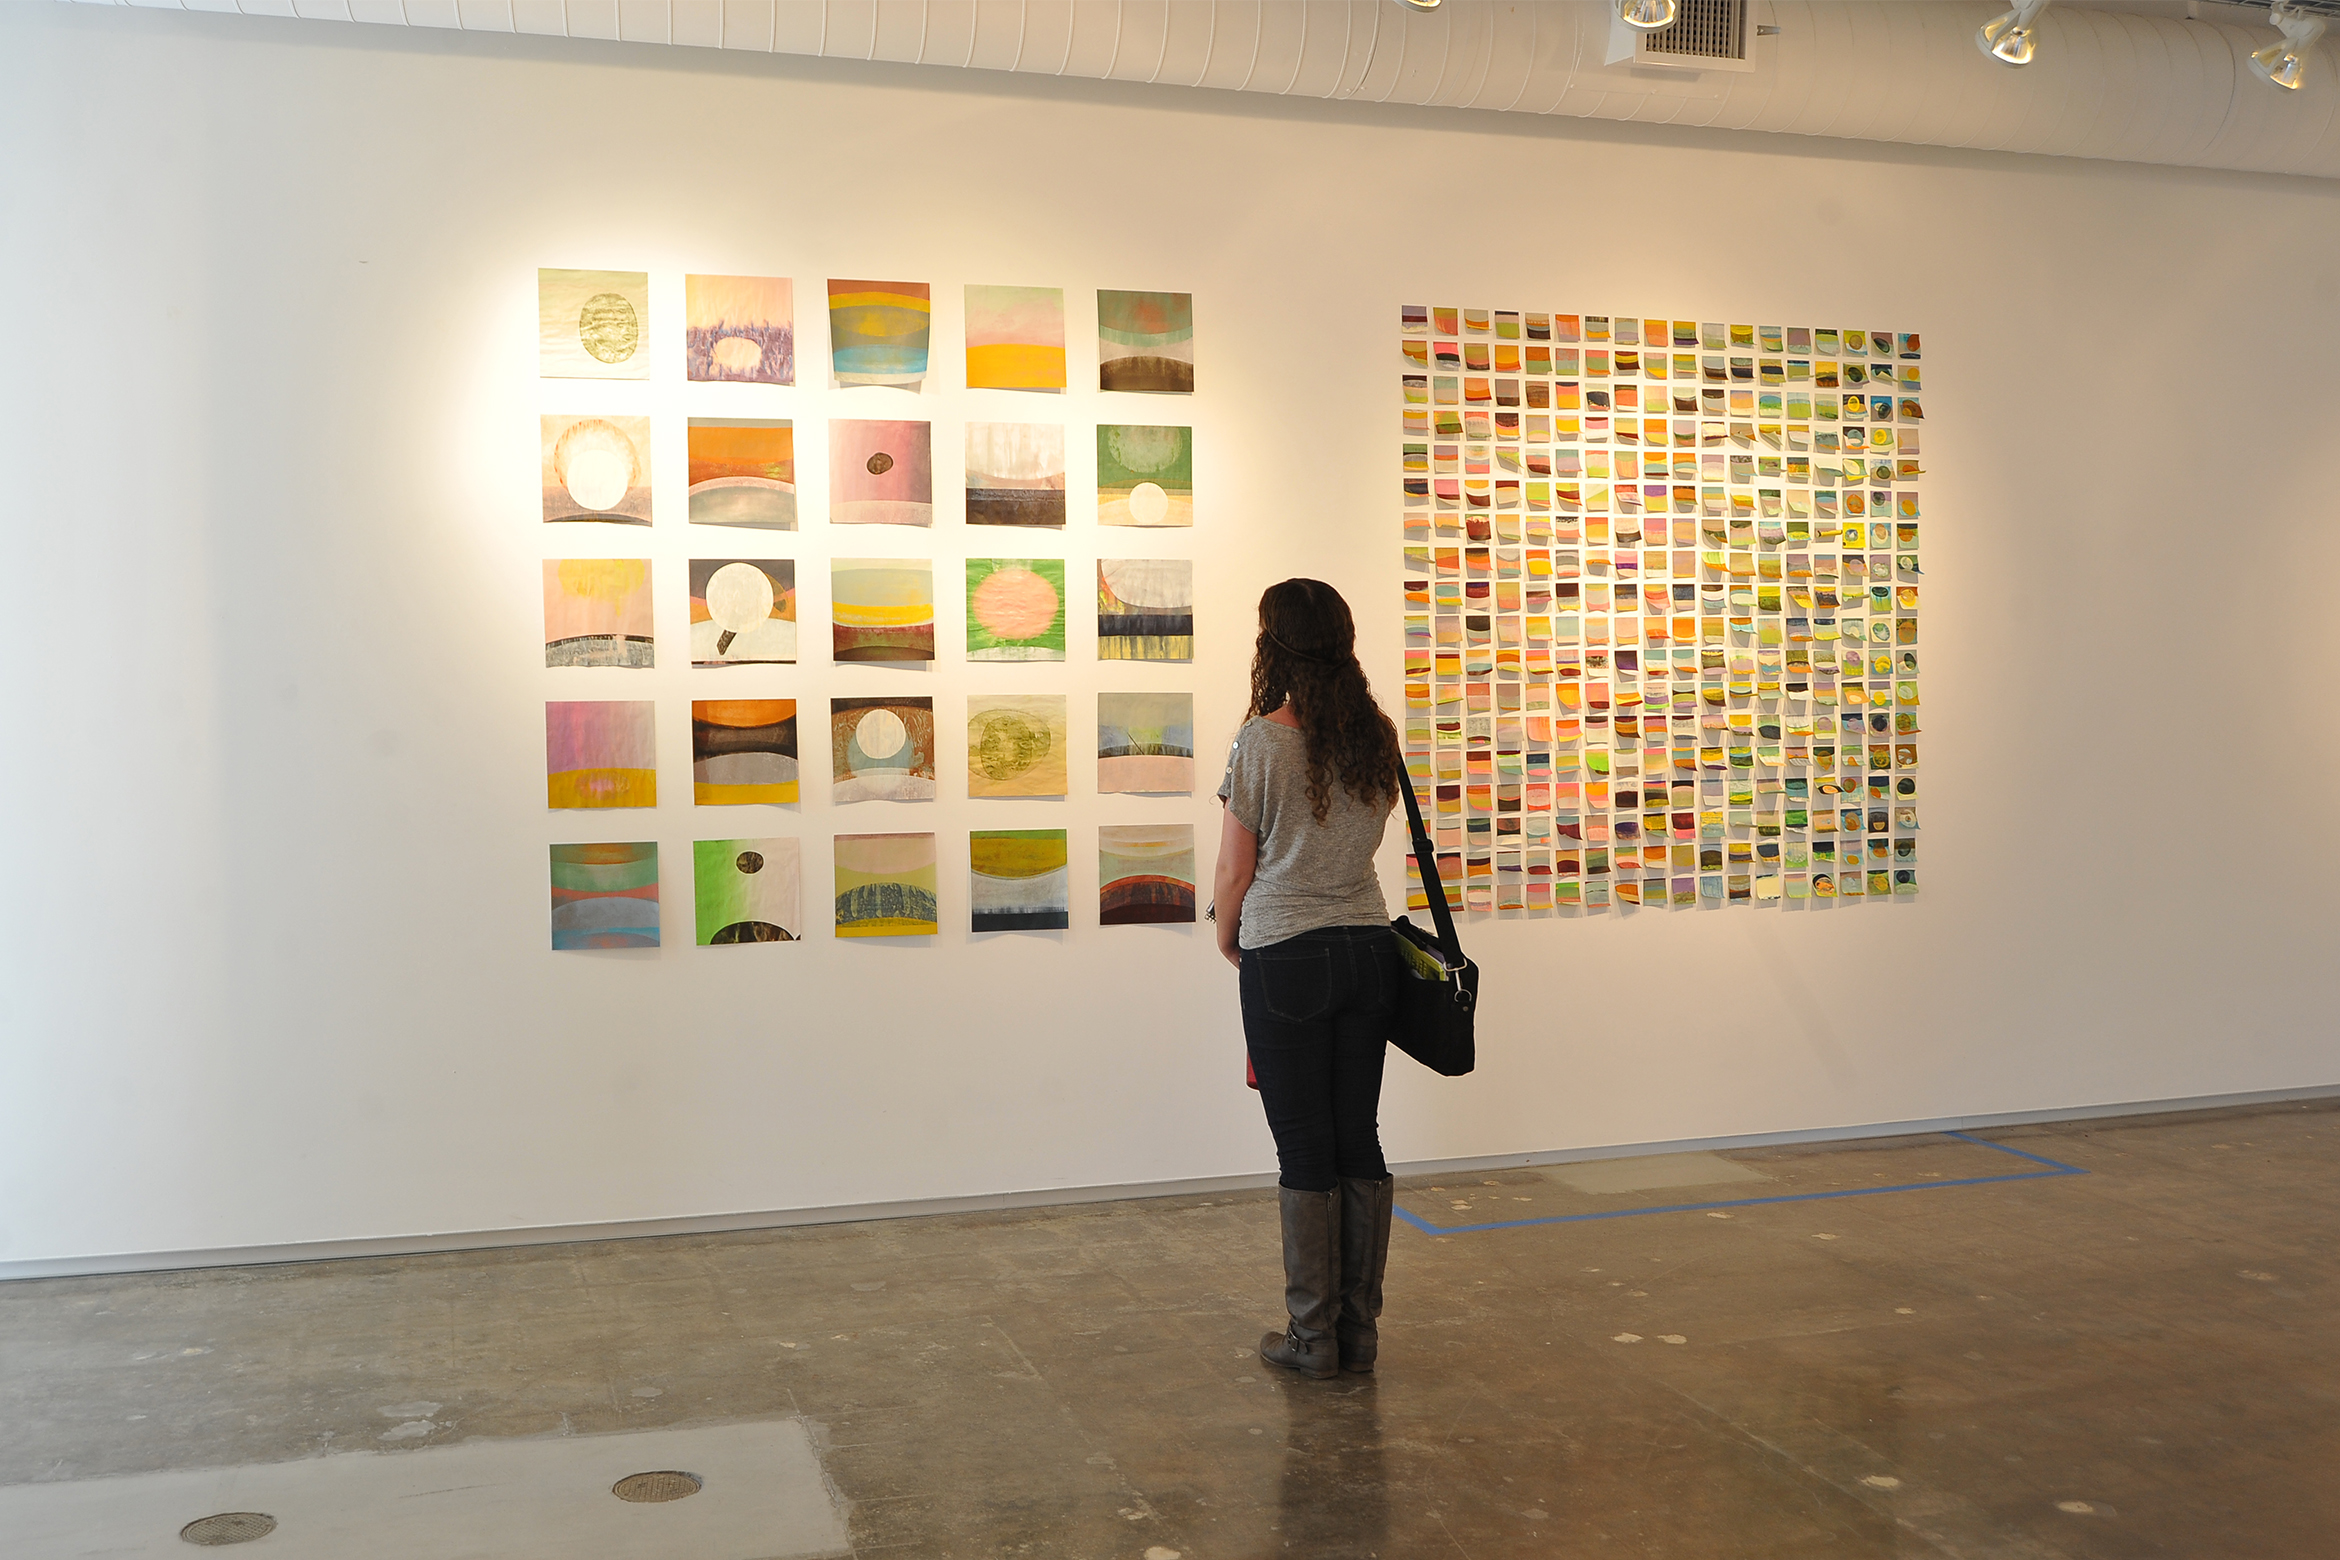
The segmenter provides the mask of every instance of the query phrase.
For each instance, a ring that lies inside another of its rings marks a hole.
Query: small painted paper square
[[[540,375],[547,378],[644,379],[650,377],[647,352],[648,282],[647,272],[552,269],[539,269]]]
[[[694,800],[697,805],[793,804],[799,801],[798,713],[795,699],[695,701],[691,704]]]
[[[1192,430],[1184,426],[1100,425],[1097,430],[1099,517],[1100,524],[1159,527],[1191,527],[1193,523]]]
[[[928,560],[863,559],[838,558],[831,563],[833,658],[840,662],[931,662],[935,655],[932,566]]]
[[[1195,922],[1197,905],[1194,830],[1191,824],[1163,825],[1104,825],[1099,828],[1100,920],[1103,925]]]
[[[758,663],[794,663],[797,658],[796,590],[793,561],[781,559],[732,560],[691,559],[689,615],[692,665],[705,667]]]
[[[1098,561],[1098,658],[1117,660],[1191,661],[1193,653],[1194,621],[1192,561],[1137,559]]]
[[[833,386],[891,386],[917,391],[927,370],[931,323],[931,289],[927,283],[832,279],[827,283]]]
[[[1067,385],[1063,292],[1058,288],[972,285],[965,287],[966,386],[972,388],[1060,391]]]
[[[549,667],[612,667],[646,669],[654,666],[650,561],[634,559],[569,559],[544,561],[545,666]]]
[[[540,443],[543,517],[546,522],[593,521],[648,525],[652,519],[649,417],[584,415],[546,415],[541,418]]]
[[[697,946],[802,940],[801,843],[793,838],[694,841],[695,934]]]
[[[932,833],[840,834],[833,841],[836,934],[842,939],[933,934],[938,930],[936,840]]]
[[[1062,527],[1066,519],[1066,463],[1065,432],[1061,425],[975,422],[967,425],[965,472],[966,524]]]
[[[788,386],[795,384],[795,352],[793,322],[793,282],[788,278],[693,275],[685,275],[686,378],[693,381],[744,381]]]
[[[660,946],[659,880],[657,846],[654,842],[623,842],[550,845],[551,948],[556,951],[614,948],[654,948]]]
[[[793,426],[789,420],[692,417],[687,422],[688,482],[688,519],[689,523],[792,531],[797,529],[797,494]]]
[[[935,736],[932,698],[884,697],[839,698],[831,700],[832,803],[843,804],[875,800],[926,801],[936,796]]]
[[[1189,693],[1108,692],[1099,694],[1098,737],[1098,788],[1101,793],[1191,794],[1194,782],[1193,694]]]
[[[657,799],[653,700],[633,701],[555,701],[545,704],[548,806],[555,809],[654,807]]]
[[[1065,566],[1061,559],[974,559],[967,561],[967,658],[971,661],[1063,661],[1066,657]]]
[[[977,830],[970,833],[971,930],[979,933],[1067,928],[1069,921],[1069,850],[1065,829],[1033,829],[1029,830]]]
[[[829,519],[836,524],[885,524],[931,526],[933,517],[931,425],[922,421],[840,420],[830,423]]]
[[[1069,789],[1067,698],[1061,694],[969,695],[967,735],[968,793],[971,797],[1063,797]]]
[[[1101,390],[1153,393],[1193,393],[1193,313],[1191,293],[1102,290],[1098,292],[1098,331]]]

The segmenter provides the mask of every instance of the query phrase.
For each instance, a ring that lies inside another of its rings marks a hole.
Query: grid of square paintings
[[[1520,913],[1779,902],[1800,908],[1918,892],[1921,336],[1903,331],[1401,305],[1406,761],[1433,828],[1442,884],[1458,909]],[[1418,869],[1409,857],[1409,904],[1427,904]]]
[[[826,806],[935,802],[961,771],[938,717],[935,683],[910,679],[962,660],[1023,687],[965,689],[965,796],[1063,804],[1078,792],[1129,794],[1142,820],[1098,824],[1094,852],[1098,925],[1195,921],[1195,827],[1176,800],[1193,796],[1194,696],[1129,663],[1192,663],[1195,565],[1162,543],[1195,526],[1194,429],[1120,397],[1193,394],[1192,296],[1180,292],[1096,292],[1097,419],[1023,413],[1014,396],[924,402],[927,390],[1067,394],[1066,293],[1057,287],[966,285],[963,382],[936,348],[935,288],[922,282],[830,278],[811,321],[800,319],[794,278],[685,275],[682,329],[662,354],[649,272],[549,270],[538,273],[542,516],[562,553],[653,552],[612,527],[687,526],[689,559],[550,555],[542,562],[545,658],[546,799],[554,810],[659,807],[658,726],[685,713],[627,693],[628,675],[687,660],[693,816],[769,820],[703,828],[667,864],[689,863],[695,945],[805,939],[803,839],[778,831],[825,787]],[[549,848],[553,948],[657,947],[662,942],[660,841],[553,842]],[[851,829],[838,817],[832,834],[834,936],[845,938],[938,934],[945,854],[934,830]],[[968,932],[1068,929],[1073,920],[1072,829],[1064,826],[967,829]],[[655,363],[679,364],[681,384],[664,412],[576,387],[576,380],[651,381]],[[1096,674],[1047,674],[1087,637],[1068,631],[1070,589],[1094,579]],[[688,643],[659,644],[653,594],[679,572],[688,588]],[[659,508],[651,456],[662,437],[686,452],[683,514]],[[968,528],[965,557],[901,556],[887,549],[939,522],[946,535]],[[1095,505],[1069,503],[1068,439],[1095,449]],[[936,592],[964,581],[964,647],[937,638]],[[1069,752],[1075,699],[1095,703],[1095,769]],[[826,333],[827,393],[799,385],[799,346]],[[937,440],[965,451],[963,495],[937,491]],[[828,631],[799,624],[800,589],[827,585]],[[800,507],[799,457],[808,454],[821,505]],[[1134,527],[1170,533],[1147,546],[1114,545]],[[1069,557],[1068,533],[1094,551]]]

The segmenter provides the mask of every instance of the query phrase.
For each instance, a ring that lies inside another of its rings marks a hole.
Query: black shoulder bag
[[[1462,1076],[1475,1068],[1475,1007],[1479,981],[1479,968],[1463,955],[1412,784],[1401,762],[1398,781],[1410,824],[1413,853],[1437,932],[1435,939],[1402,915],[1390,923],[1401,942],[1401,962],[1408,978],[1402,981],[1396,1008],[1394,1043],[1417,1061],[1444,1076]]]

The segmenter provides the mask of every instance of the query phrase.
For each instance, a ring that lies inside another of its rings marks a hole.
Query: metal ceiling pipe
[[[1752,73],[1692,72],[1603,65],[1612,9],[1598,0],[1449,0],[1428,14],[1385,0],[76,0],[182,9],[603,39],[1375,102],[1489,110],[2331,178],[2340,177],[2340,51],[2330,37],[2315,47],[2308,90],[2278,93],[2249,75],[2247,57],[2269,39],[2245,27],[2053,4],[2039,17],[2037,60],[2019,71],[1995,67],[1973,49],[1974,31],[2001,7],[1989,0],[1757,0],[1758,20],[1779,30],[1756,40]]]

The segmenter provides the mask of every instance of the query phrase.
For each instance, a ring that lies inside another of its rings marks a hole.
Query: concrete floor
[[[2087,1173],[2066,1175],[1950,1136],[1676,1158],[1631,1169],[1570,1167],[1420,1178],[1401,1187],[1410,1223],[1394,1232],[1380,1374],[1317,1385],[1272,1373],[1251,1354],[1280,1290],[1269,1192],[740,1234],[0,1286],[0,1499],[86,1490],[94,1533],[115,1476],[628,1432],[803,1422],[858,1555],[1213,1559],[1261,1556],[1931,1556],[2303,1560],[2340,1553],[2340,1101],[1978,1134]]]

